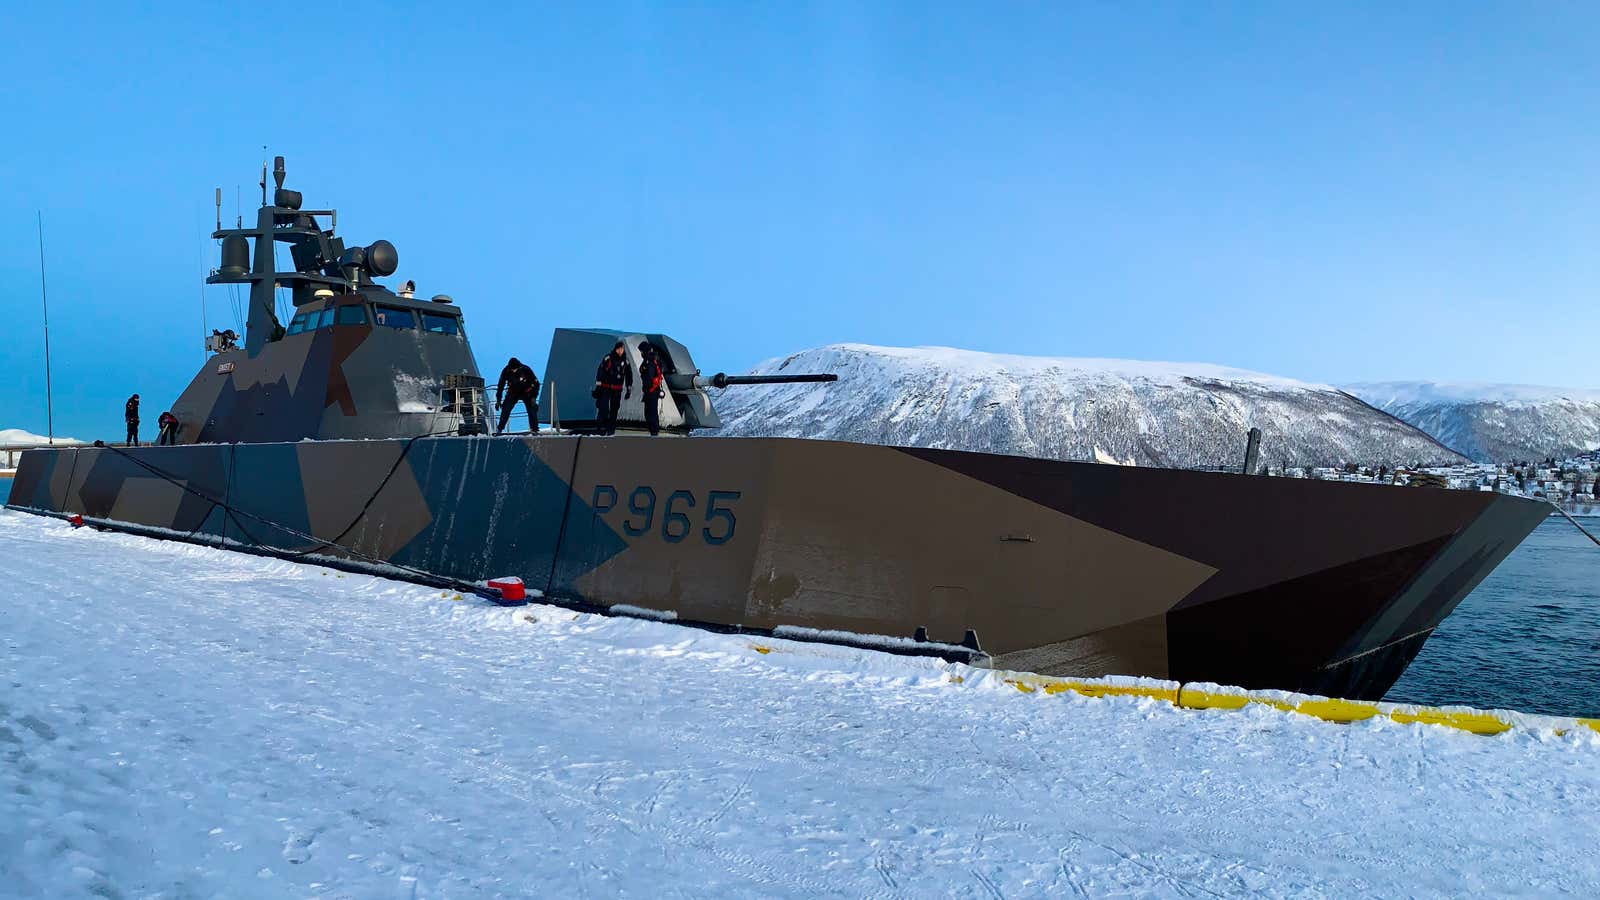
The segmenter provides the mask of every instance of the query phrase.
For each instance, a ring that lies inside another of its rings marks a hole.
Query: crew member
[[[169,411],[163,411],[158,419],[159,431],[157,445],[175,445],[178,429],[179,421],[175,415]]]
[[[137,434],[139,422],[139,412],[140,398],[139,394],[135,393],[125,402],[125,420],[127,428],[126,446],[137,446],[138,441]]]
[[[611,352],[601,359],[598,367],[593,395],[596,399],[598,431],[603,435],[615,434],[619,408],[622,400],[630,397],[633,380],[632,366],[626,357],[625,343],[619,339],[615,344]]]
[[[655,347],[647,341],[642,341],[638,347],[642,357],[639,373],[646,425],[651,436],[657,436],[659,432],[659,402],[664,396],[664,374],[662,364]]]
[[[529,420],[529,430],[537,434],[538,428],[535,405],[540,385],[533,369],[512,356],[500,374],[496,392],[496,408],[501,411],[496,433],[503,433],[516,403],[522,401]]]

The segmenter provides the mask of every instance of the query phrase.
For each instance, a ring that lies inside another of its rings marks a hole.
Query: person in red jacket
[[[175,415],[169,411],[163,411],[158,419],[159,431],[157,445],[175,445],[178,431],[179,421]]]
[[[615,435],[620,400],[630,397],[633,383],[633,374],[631,364],[626,357],[625,342],[618,340],[611,351],[598,364],[593,395],[596,399],[598,432],[603,435]]]
[[[642,357],[639,372],[646,424],[651,436],[657,436],[659,432],[659,403],[665,394],[663,366],[655,347],[647,341],[642,341],[638,348]]]

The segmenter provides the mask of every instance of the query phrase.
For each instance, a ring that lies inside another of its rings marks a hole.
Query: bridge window
[[[426,332],[453,335],[460,334],[460,326],[456,317],[431,313],[422,313],[423,328]]]
[[[286,331],[286,335],[293,335],[308,330],[308,318],[316,316],[316,313],[299,312],[293,318]]]
[[[330,307],[321,311],[318,321],[315,327],[320,328],[327,327],[332,323],[334,315],[334,309]]]
[[[415,329],[416,322],[412,311],[401,308],[381,306],[375,306],[375,318],[378,325],[400,329]]]
[[[351,304],[337,307],[336,325],[364,325],[368,324],[364,306],[359,304]]]

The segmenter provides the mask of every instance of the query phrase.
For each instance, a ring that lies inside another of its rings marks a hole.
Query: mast
[[[44,341],[47,391],[47,439],[49,444],[53,446],[53,402],[51,382],[51,367],[48,328],[48,306],[45,269],[44,245],[42,231],[42,211],[36,211],[39,241],[41,281],[41,296],[43,307]]]
[[[275,308],[276,289],[280,284],[294,291],[296,304],[304,302],[315,288],[324,286],[341,292],[349,289],[352,283],[339,269],[345,250],[342,241],[323,231],[315,220],[317,216],[333,217],[333,211],[302,209],[302,194],[283,188],[285,172],[283,156],[274,157],[271,173],[276,189],[268,202],[266,165],[262,170],[263,205],[259,207],[254,229],[238,228],[213,231],[212,238],[221,240],[222,265],[205,279],[208,284],[248,284],[248,312],[245,323],[244,350],[251,359],[283,333]],[[291,248],[292,267],[278,272],[274,250],[276,242],[311,246],[304,259]],[[364,255],[355,262],[358,267],[366,264]],[[386,244],[391,257],[394,249]]]

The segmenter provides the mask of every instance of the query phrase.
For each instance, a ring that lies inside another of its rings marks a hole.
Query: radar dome
[[[366,262],[368,271],[375,276],[384,277],[394,274],[398,267],[398,253],[394,246],[386,240],[378,240],[366,248]]]

